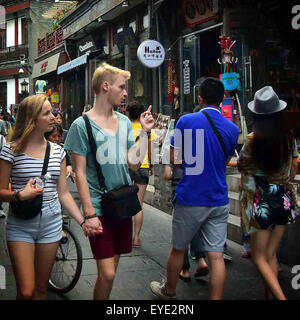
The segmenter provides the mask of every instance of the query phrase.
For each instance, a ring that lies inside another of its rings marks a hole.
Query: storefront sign
[[[37,78],[54,71],[56,71],[61,59],[60,58],[61,54],[59,53],[56,54],[46,59],[39,62],[35,63],[33,67],[32,78]]]
[[[58,67],[57,73],[58,75],[65,72],[70,70],[81,65],[86,64],[87,60],[87,55],[83,55],[83,56],[77,58],[69,62]]]
[[[48,61],[46,61],[42,63],[40,67],[40,72],[41,74],[46,72],[47,71]]]
[[[96,49],[95,45],[91,36],[84,38],[83,40],[78,43],[78,51],[79,55],[81,55],[89,53],[95,50],[97,50]]]
[[[190,94],[191,90],[190,89],[190,66],[189,68],[190,61],[188,60],[184,60],[183,63],[184,68],[183,69],[183,77],[184,85],[183,83],[184,89],[184,94]]]
[[[184,15],[186,21],[187,27],[191,27],[198,24],[203,23],[212,19],[216,17],[217,16],[213,11],[214,6],[213,1],[214,0],[184,0],[182,4],[183,15]]]
[[[138,58],[143,65],[149,68],[154,68],[158,67],[164,62],[165,56],[165,51],[163,46],[158,41],[152,40],[147,40],[143,42],[142,42],[139,47],[137,51],[137,54]]]

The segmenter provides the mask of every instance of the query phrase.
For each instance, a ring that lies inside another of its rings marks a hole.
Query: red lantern
[[[171,104],[173,101],[173,66],[172,61],[169,61],[168,66],[168,102]]]

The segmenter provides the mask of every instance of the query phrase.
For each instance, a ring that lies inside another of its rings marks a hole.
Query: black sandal
[[[184,277],[180,274],[179,273],[179,277],[182,281],[186,282],[186,283],[191,281],[191,277]]]
[[[195,278],[197,278],[205,276],[209,273],[208,267],[204,267],[206,268],[201,268],[201,269],[196,271],[194,275]]]

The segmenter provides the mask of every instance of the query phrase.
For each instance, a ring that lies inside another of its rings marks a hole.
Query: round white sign
[[[165,56],[165,52],[164,48],[160,42],[153,40],[146,40],[141,43],[137,51],[137,54],[138,58],[142,64],[149,68],[154,68],[158,67],[164,62]]]

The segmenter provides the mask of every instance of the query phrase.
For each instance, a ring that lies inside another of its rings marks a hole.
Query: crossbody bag
[[[42,208],[43,198],[43,194],[39,194],[35,198],[27,200],[11,202],[10,207],[15,217],[25,220],[28,220],[33,218],[39,214],[41,212]],[[45,176],[47,172],[50,154],[50,144],[47,140],[47,144],[44,159],[42,172],[40,177],[45,183],[45,179],[44,176]]]

